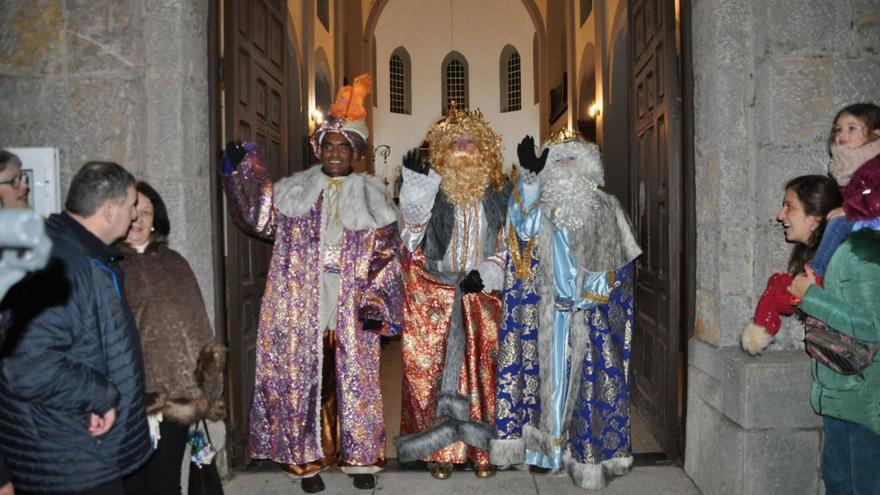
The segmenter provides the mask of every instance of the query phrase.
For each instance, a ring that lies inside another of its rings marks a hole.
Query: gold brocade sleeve
[[[268,171],[263,165],[258,152],[254,146],[247,142],[246,146],[248,150],[246,156],[234,171],[228,175],[221,172],[221,176],[229,207],[230,214],[237,225],[247,233],[270,239],[274,238],[276,213],[273,197],[273,184]]]
[[[360,313],[360,317],[382,321],[389,324],[383,328],[383,334],[397,334],[402,326],[403,317],[402,277],[401,258],[401,245],[396,223],[384,227],[376,229],[372,254],[370,262],[370,270],[367,287],[364,292]]]

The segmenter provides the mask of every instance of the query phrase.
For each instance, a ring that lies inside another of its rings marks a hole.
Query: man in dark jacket
[[[139,468],[152,453],[143,400],[144,377],[142,353],[133,318],[122,293],[122,274],[114,262],[120,253],[110,244],[125,235],[136,212],[135,179],[117,163],[89,162],[73,177],[64,213],[51,215],[46,222],[46,231],[53,244],[50,262],[11,295],[16,314],[0,359],[0,431],[6,463],[18,493],[60,493],[125,494],[121,478]]]

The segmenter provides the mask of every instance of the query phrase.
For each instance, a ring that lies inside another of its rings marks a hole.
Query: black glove
[[[544,150],[540,157],[535,156],[535,146],[533,137],[527,135],[517,146],[517,152],[520,164],[524,168],[536,174],[540,173],[545,166],[546,160],[549,153],[549,148]]]
[[[417,148],[414,148],[407,152],[403,159],[403,166],[419,174],[428,175],[429,170],[429,166],[421,161],[421,154]]]
[[[475,293],[483,290],[484,286],[480,275],[477,270],[472,270],[460,283],[460,287],[464,293]]]
[[[246,155],[246,150],[241,141],[229,141],[226,146],[225,156],[231,166],[234,170]]]
[[[383,323],[381,321],[372,319],[364,319],[362,322],[362,326],[364,330],[377,330],[381,328]]]

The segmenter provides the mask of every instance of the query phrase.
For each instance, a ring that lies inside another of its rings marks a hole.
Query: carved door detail
[[[285,47],[287,7],[283,0],[224,0],[224,72],[225,140],[255,141],[274,181],[290,173],[288,159],[289,126],[287,73],[289,60]],[[245,235],[227,216],[224,228],[226,235],[225,282],[227,334],[229,346],[229,409],[227,446],[232,466],[242,466],[247,463],[248,418],[253,389],[255,369],[255,352],[260,304],[265,285],[272,247],[270,242]]]
[[[674,2],[670,0],[629,0],[630,26],[631,101],[630,105],[632,193],[635,200],[633,218],[639,243],[645,253],[637,261],[636,308],[633,347],[633,400],[647,418],[655,436],[668,457],[673,459],[680,457],[682,372],[682,310],[679,297],[682,285],[681,254],[684,218],[682,200],[683,193],[680,95]]]

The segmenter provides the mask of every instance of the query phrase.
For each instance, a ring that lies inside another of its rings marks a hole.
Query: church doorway
[[[251,141],[258,145],[264,163],[275,180],[289,175],[304,164],[300,143],[305,142],[301,115],[300,70],[287,2],[283,0],[212,0],[209,5],[209,52],[211,71],[212,156],[216,159],[223,144],[229,140]],[[214,237],[218,251],[223,253],[215,267],[218,292],[217,328],[225,330],[225,339],[229,350],[227,371],[227,450],[231,467],[243,467],[249,460],[247,454],[248,419],[256,364],[255,350],[260,303],[266,280],[271,252],[271,243],[245,234],[231,222],[216,173],[211,172],[213,199]]]

